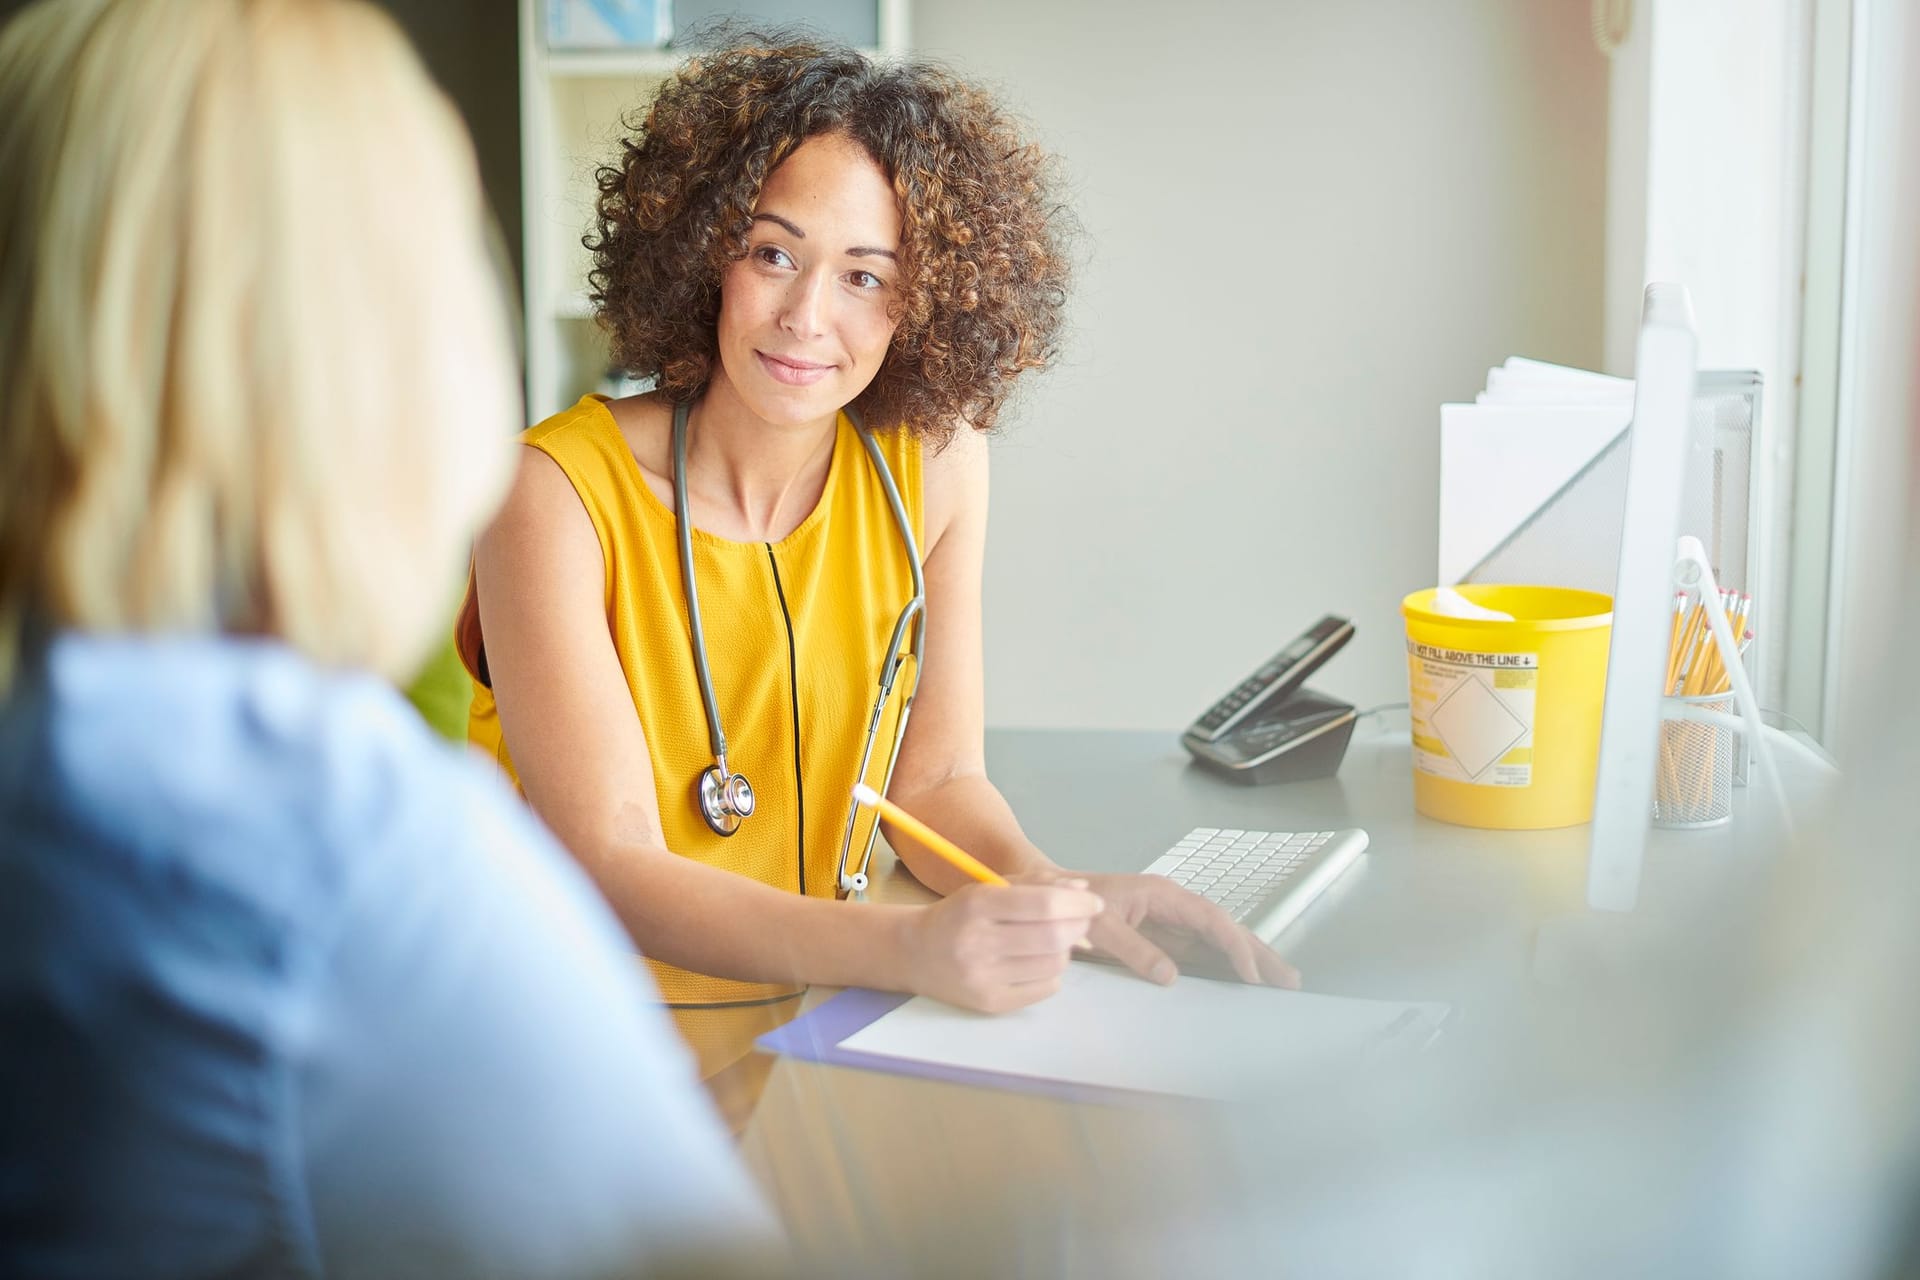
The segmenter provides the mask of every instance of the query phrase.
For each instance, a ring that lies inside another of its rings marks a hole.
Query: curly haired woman
[[[981,612],[990,430],[1018,376],[1051,360],[1067,286],[1063,220],[1046,158],[983,93],[925,64],[879,64],[832,46],[737,43],[689,62],[660,91],[617,162],[600,173],[592,292],[618,364],[656,383],[649,393],[613,401],[590,397],[530,430],[512,497],[479,546],[459,640],[475,686],[469,737],[494,755],[598,883],[650,961],[668,1003],[706,1006],[781,1001],[811,982],[913,991],[989,1012],[1021,1007],[1056,991],[1072,948],[1085,942],[1155,981],[1172,981],[1174,962],[1137,928],[1150,922],[1213,942],[1245,980],[1292,984],[1293,970],[1217,908],[1157,876],[1071,876],[1032,845],[984,769]],[[863,779],[1015,882],[981,886],[889,826],[889,844],[941,900],[929,905],[853,904],[876,821],[849,793]],[[904,649],[892,695],[876,703],[881,671]],[[923,552],[924,632],[911,607]]]

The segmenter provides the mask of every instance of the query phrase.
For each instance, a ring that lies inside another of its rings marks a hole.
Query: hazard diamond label
[[[1520,788],[1531,784],[1535,696],[1538,674],[1537,653],[1473,653],[1408,643],[1414,762],[1416,768],[1429,775],[1477,785]]]

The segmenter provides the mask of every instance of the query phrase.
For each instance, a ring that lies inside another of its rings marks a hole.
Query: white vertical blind
[[[1920,235],[1920,92],[1911,73],[1920,63],[1920,18],[1910,0],[1857,0],[1854,8],[1844,273],[1841,305],[1831,593],[1827,655],[1829,697],[1823,735],[1845,761],[1875,730],[1887,697],[1876,685],[1888,669],[1885,660],[1905,595],[1913,590],[1909,507],[1914,497],[1914,435],[1920,415]]]

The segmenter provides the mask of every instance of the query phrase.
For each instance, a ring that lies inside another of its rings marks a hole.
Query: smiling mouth
[[[799,386],[810,385],[819,381],[833,370],[834,365],[778,357],[762,351],[755,351],[756,355],[771,377],[784,384]]]

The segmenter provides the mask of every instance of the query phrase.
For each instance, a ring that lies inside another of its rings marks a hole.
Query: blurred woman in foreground
[[[486,254],[474,166],[461,127],[389,20],[348,0],[45,0],[0,31],[0,640],[0,1226],[0,1274],[541,1274],[621,1272],[762,1231],[765,1219],[616,925],[579,871],[495,778],[437,743],[385,681],[418,663],[450,603],[439,592],[506,488],[516,415],[512,352]]]

